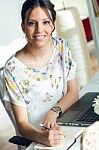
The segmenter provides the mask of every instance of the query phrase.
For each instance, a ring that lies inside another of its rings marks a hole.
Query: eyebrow
[[[49,18],[44,18],[43,21],[48,20],[52,20]],[[37,20],[30,18],[31,19],[27,19],[33,21],[37,21]]]

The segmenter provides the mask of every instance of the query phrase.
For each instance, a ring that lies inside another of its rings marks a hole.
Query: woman
[[[31,140],[50,146],[55,146],[58,144],[60,144],[64,137],[63,133],[61,129],[57,124],[57,117],[59,117],[74,103],[78,100],[78,90],[76,81],[75,76],[75,67],[76,67],[75,63],[72,59],[71,55],[70,50],[67,43],[64,39],[60,38],[53,38],[52,34],[55,28],[56,13],[54,9],[54,5],[48,0],[26,0],[23,5],[21,13],[22,21],[22,29],[25,35],[27,40],[27,44],[20,50],[8,60],[4,68],[4,83],[6,91],[4,91],[4,100],[9,101],[11,105],[16,121],[18,129],[21,135]],[[40,128],[40,123],[43,123],[45,127],[54,130],[47,130]]]

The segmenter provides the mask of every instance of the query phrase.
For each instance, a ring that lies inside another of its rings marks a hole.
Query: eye
[[[43,24],[45,25],[50,24],[50,21],[44,21]]]
[[[32,21],[28,21],[27,24],[27,25],[31,27],[31,26],[35,26],[36,23]]]

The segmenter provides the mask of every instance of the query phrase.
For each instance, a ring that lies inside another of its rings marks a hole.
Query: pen
[[[40,123],[40,126],[46,129],[51,130],[51,128],[49,128],[44,125]]]
[[[46,129],[51,130],[51,128],[49,128],[44,125],[40,123],[40,126],[45,128]],[[66,135],[64,135],[64,138],[66,138]],[[77,136],[77,138],[78,138],[78,137]]]

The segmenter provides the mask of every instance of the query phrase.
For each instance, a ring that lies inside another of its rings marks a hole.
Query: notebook
[[[94,111],[94,107],[92,105],[95,97],[96,98],[98,94],[99,96],[99,93],[97,92],[89,92],[87,93],[78,100],[80,101],[78,101],[63,114],[57,121],[59,125],[75,126],[79,126],[86,127],[90,125],[96,121],[99,120],[99,115],[95,114]]]

